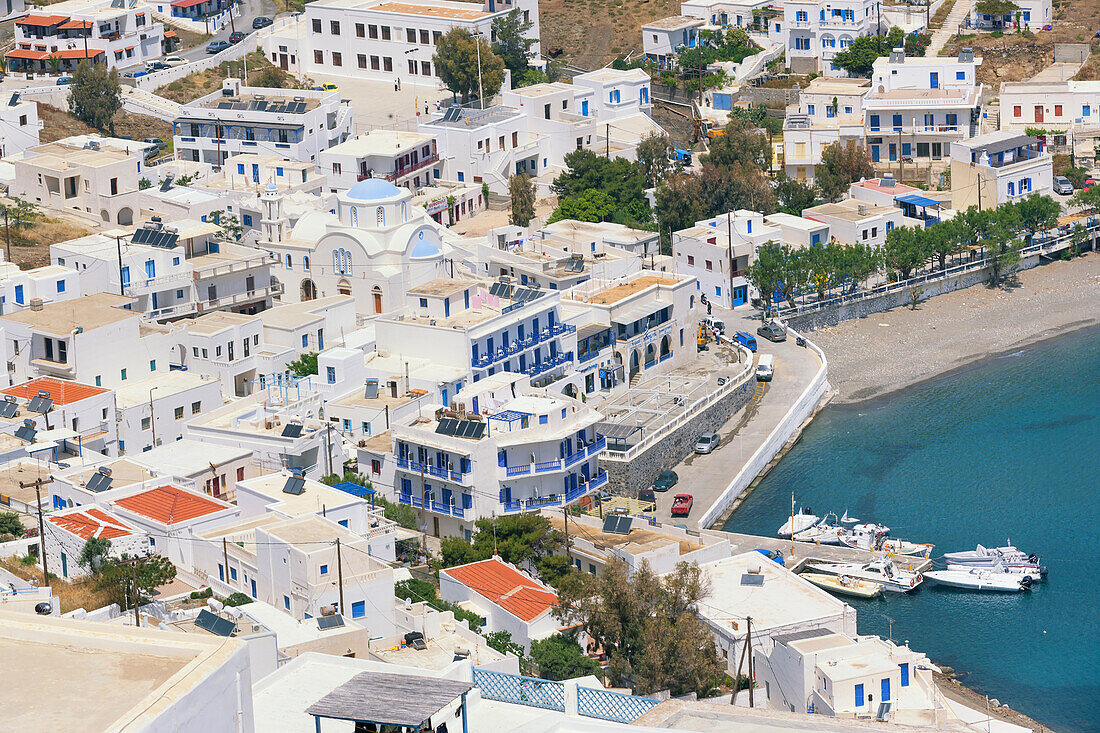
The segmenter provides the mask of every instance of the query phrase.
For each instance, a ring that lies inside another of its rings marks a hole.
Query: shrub
[[[234,592],[224,600],[224,605],[229,606],[240,606],[249,604],[253,602],[252,598],[245,594],[240,592]]]

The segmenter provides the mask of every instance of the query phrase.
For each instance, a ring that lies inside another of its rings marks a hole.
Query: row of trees
[[[1015,203],[1007,203],[995,209],[981,210],[974,206],[957,214],[955,218],[926,227],[898,227],[889,231],[882,249],[862,244],[848,245],[832,242],[820,247],[798,248],[774,242],[764,243],[745,275],[760,292],[766,308],[771,309],[775,295],[790,302],[797,293],[815,292],[820,300],[837,287],[850,294],[875,273],[885,272],[891,279],[906,280],[924,265],[945,270],[949,256],[967,250],[979,250],[992,269],[991,285],[998,286],[1019,260],[1019,252],[1024,240],[1056,225],[1060,205],[1048,196],[1034,195]]]
[[[495,19],[492,24],[492,43],[461,28],[452,28],[439,39],[433,59],[437,73],[444,85],[465,103],[474,95],[487,104],[503,85],[505,68],[510,72],[513,86],[523,86],[546,81],[555,81],[560,77],[561,63],[549,62],[543,70],[530,67],[531,47],[536,41],[529,34],[533,25],[518,8]]]

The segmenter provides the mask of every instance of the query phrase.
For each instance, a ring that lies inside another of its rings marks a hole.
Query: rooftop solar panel
[[[297,438],[301,436],[303,426],[298,423],[289,423],[282,429],[281,436],[284,437]]]
[[[326,630],[345,626],[345,625],[342,615],[338,614],[335,614],[331,616],[324,616],[318,617],[318,628],[321,630]]]
[[[605,533],[615,533],[615,529],[617,525],[618,516],[611,514],[604,518],[602,530]]]
[[[484,423],[473,423],[474,427],[474,432],[470,437],[474,439],[481,439],[484,435],[488,426]]]
[[[1,402],[0,403],[0,417],[5,418],[13,418],[18,408],[18,404],[16,400],[10,397]]]
[[[44,414],[52,408],[53,404],[53,400],[48,392],[39,392],[39,394],[32,398],[27,406],[30,411]]]
[[[478,424],[471,421],[464,421],[462,424],[462,432],[461,437],[467,438],[471,438],[474,436]]]
[[[110,476],[97,472],[89,479],[85,487],[88,490],[94,492],[99,492],[106,491],[110,486],[113,480]]]
[[[163,192],[170,190],[174,178],[174,174],[166,174],[166,176],[160,187],[160,191]]]
[[[301,495],[304,491],[304,485],[305,479],[297,476],[293,476],[288,478],[283,488],[282,492],[294,495]]]
[[[746,573],[741,576],[741,585],[746,586],[762,586],[764,582],[764,577],[762,574],[752,573]]]
[[[232,635],[236,628],[236,624],[234,621],[220,617],[204,609],[195,620],[195,625],[217,635],[228,637]]]
[[[218,103],[217,108],[220,109],[232,109],[233,105],[231,102],[222,101]]]
[[[15,434],[17,438],[24,440],[30,443],[34,443],[36,432],[37,432],[33,426],[24,425],[17,429]]]
[[[503,283],[496,282],[491,284],[490,291],[490,295],[499,296],[501,292],[502,287],[504,286]]]
[[[447,435],[454,435],[454,431],[458,421],[449,418],[440,419],[435,432],[438,434]]]
[[[368,379],[365,384],[364,397],[366,399],[374,399],[378,397],[378,379]]]

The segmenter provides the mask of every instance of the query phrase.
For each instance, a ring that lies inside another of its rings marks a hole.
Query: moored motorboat
[[[1016,592],[1030,589],[1033,581],[1029,575],[1014,573],[979,567],[957,567],[953,569],[926,572],[924,576],[938,584],[966,589],[983,591]]]
[[[977,568],[992,573],[998,573],[1020,577],[1025,576],[1030,577],[1033,582],[1037,582],[1042,580],[1046,573],[1046,567],[1031,564],[1005,565],[996,565],[991,567],[967,565],[961,565],[949,562],[947,565],[947,570],[968,570]]]
[[[847,563],[843,564],[823,563],[814,564],[809,566],[811,570],[839,576],[844,575],[860,580],[868,581],[880,584],[886,590],[897,592],[909,592],[916,589],[923,581],[922,573],[901,568],[894,561],[887,559],[882,559],[864,563]]]
[[[934,546],[930,544],[915,543],[900,539],[893,539],[888,536],[890,528],[880,524],[870,523],[856,524],[851,530],[844,530],[839,533],[840,544],[856,549],[871,551],[882,551],[896,555],[928,557]]]
[[[840,536],[844,529],[836,521],[836,514],[828,513],[816,523],[800,532],[796,532],[794,539],[801,542],[806,542],[824,545],[841,545]],[[830,516],[834,521],[830,522]]]
[[[945,553],[944,560],[949,563],[959,565],[982,566],[991,567],[999,564],[1006,565],[1026,563],[1038,565],[1039,557],[1034,554],[1027,554],[1012,545],[993,548],[987,548],[979,544],[975,550],[951,553]]]
[[[846,575],[833,575],[824,573],[806,572],[800,574],[800,577],[821,588],[835,593],[862,598],[874,598],[882,593],[883,586],[876,582],[862,580]]]
[[[792,536],[792,531],[795,536],[818,523],[821,518],[813,514],[809,508],[803,508],[799,512],[792,515],[777,531],[777,535],[782,538],[787,538]]]

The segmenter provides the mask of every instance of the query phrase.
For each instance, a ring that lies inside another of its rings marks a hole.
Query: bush
[[[224,600],[224,606],[240,606],[249,604],[253,602],[252,598],[245,594],[240,592],[234,592]]]
[[[440,611],[451,611],[454,615],[456,620],[466,620],[472,630],[479,631],[485,620],[480,616],[452,603],[444,601],[438,597],[435,586],[425,581],[411,579],[395,584],[395,596],[403,600],[411,600],[415,602],[424,602],[434,609]]]
[[[209,598],[213,596],[213,589],[209,587],[202,590],[192,591],[189,595],[189,597],[194,600]]]

